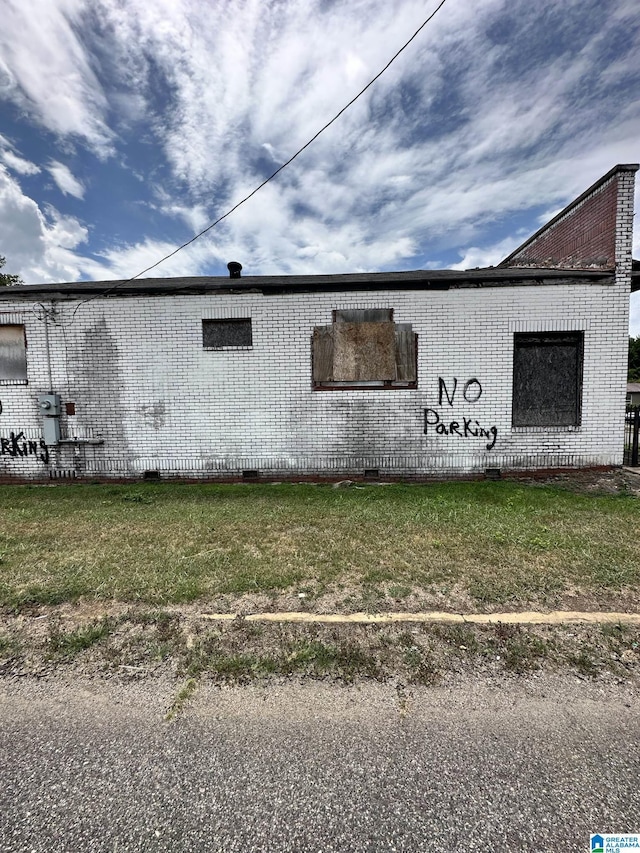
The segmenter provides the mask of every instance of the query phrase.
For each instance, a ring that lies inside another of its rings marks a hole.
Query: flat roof
[[[0,288],[0,300],[79,299],[90,297],[131,297],[144,295],[167,296],[182,294],[225,293],[241,294],[246,293],[281,294],[289,293],[388,290],[447,290],[456,288],[495,287],[568,283],[611,283],[614,275],[612,270],[592,269],[588,270],[515,267],[489,267],[463,271],[453,270],[426,270],[325,275],[244,276],[240,278],[225,276],[180,277],[19,285]]]

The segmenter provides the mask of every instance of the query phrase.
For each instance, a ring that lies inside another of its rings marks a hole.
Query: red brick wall
[[[615,268],[616,214],[619,176],[615,175],[606,184],[595,189],[593,193],[565,214],[559,220],[548,225],[515,255],[509,259],[509,266],[563,267],[576,268]]]

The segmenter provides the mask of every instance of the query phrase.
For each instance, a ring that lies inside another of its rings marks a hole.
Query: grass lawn
[[[237,485],[185,484],[0,486],[0,607],[9,608],[74,601],[83,598],[161,605],[253,593],[307,592],[309,600],[328,591],[355,591],[365,598],[373,588],[400,600],[411,592],[445,595],[455,587],[480,605],[549,601],[569,590],[598,594],[640,589],[640,502],[633,496],[580,494],[550,486],[536,487],[506,481],[420,485],[367,485],[338,489],[322,485]]]

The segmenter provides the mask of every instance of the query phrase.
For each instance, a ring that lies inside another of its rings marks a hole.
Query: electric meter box
[[[51,417],[58,417],[61,413],[61,399],[59,394],[40,394],[38,397],[38,405],[40,410],[43,415]]]
[[[40,411],[43,416],[43,437],[46,445],[57,445],[60,440],[60,425],[61,403],[60,395],[56,394],[38,394],[38,406]]]

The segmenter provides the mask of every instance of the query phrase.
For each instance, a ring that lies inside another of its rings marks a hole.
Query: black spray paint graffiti
[[[491,450],[495,445],[497,437],[497,427],[493,426],[488,429],[481,427],[478,421],[471,418],[464,417],[461,422],[453,420],[449,422],[441,421],[439,413],[435,409],[427,408],[425,411],[425,423],[424,432],[428,433],[430,427],[435,427],[436,434],[441,435],[456,435],[462,438],[478,437],[490,439],[486,446],[486,450]]]
[[[23,432],[16,433],[10,432],[9,437],[0,437],[0,451],[1,455],[8,455],[12,457],[19,457],[38,456],[39,459],[46,464],[49,462],[49,455],[47,446],[43,440],[36,441],[25,439]]]
[[[472,378],[465,383],[463,391],[463,396],[466,402],[473,403],[477,402],[481,396],[483,391],[481,384],[477,378]],[[453,381],[453,389],[450,394],[444,381],[440,376],[438,380],[439,386],[439,405],[443,406],[443,395],[445,396],[449,406],[453,406],[458,383],[457,377]]]
[[[498,431],[496,425],[489,428],[482,427],[479,421],[471,418],[463,417],[461,421],[442,419],[440,414],[436,409],[428,408],[424,410],[424,431],[427,435],[431,429],[438,435],[454,435],[464,438],[485,438],[489,440],[486,446],[487,451],[493,449],[496,443]],[[443,406],[445,400],[449,407],[453,407],[458,384],[458,379],[454,377],[451,391],[447,386],[445,380],[439,376],[438,383],[438,394],[439,406]],[[463,388],[462,395],[466,402],[472,404],[479,400],[483,392],[482,386],[478,379],[474,377],[466,382]]]

